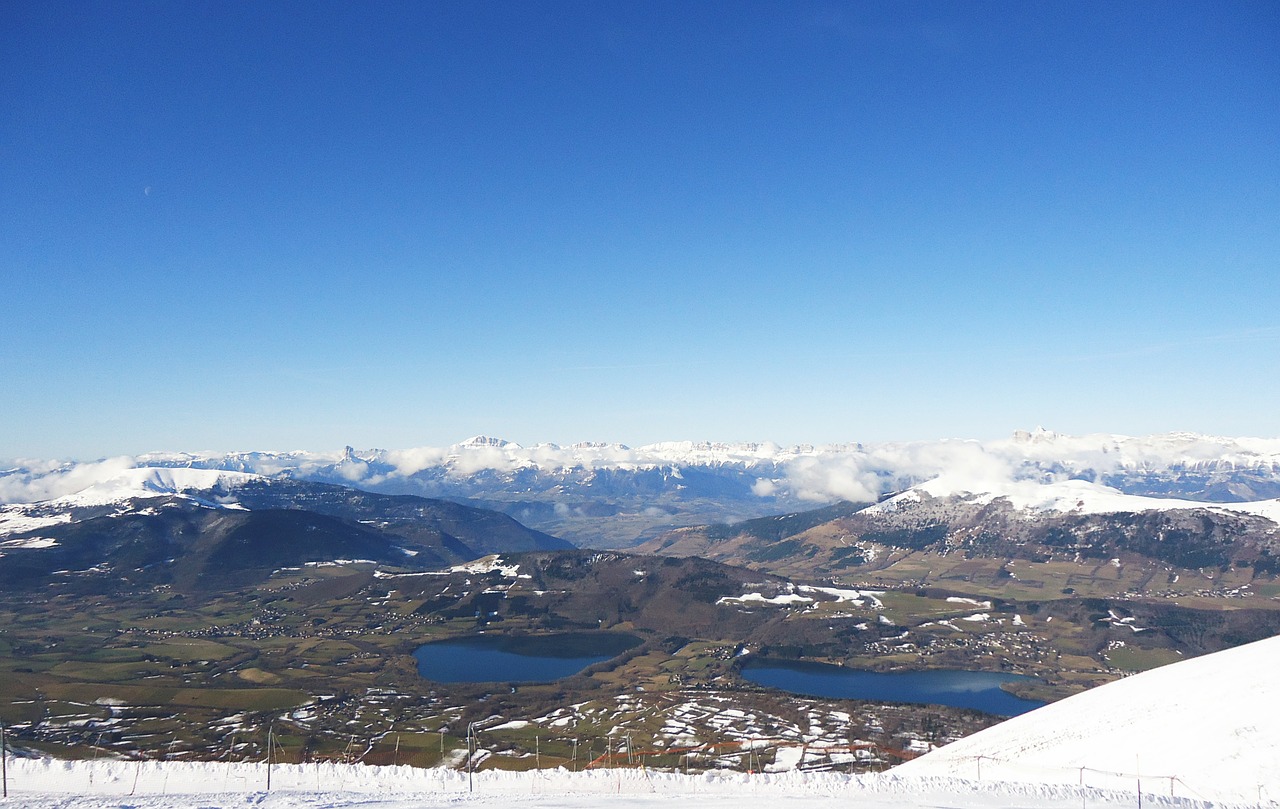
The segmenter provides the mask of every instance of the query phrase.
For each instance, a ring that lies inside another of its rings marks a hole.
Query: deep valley
[[[1000,717],[962,708],[795,695],[755,685],[742,675],[744,664],[799,661],[873,672],[956,670],[1017,674],[1007,690],[1024,699],[1051,701],[1138,671],[1280,633],[1276,525],[1265,516],[1213,506],[1137,512],[1025,510],[1004,499],[908,493],[876,504],[841,502],[808,511],[668,530],[631,551],[578,549],[496,512],[417,496],[376,494],[328,483],[175,470],[134,475],[144,488],[7,507],[8,531],[0,549],[0,714],[19,748],[72,756],[261,760],[270,735],[280,761],[336,760],[509,768],[625,762],[636,767],[877,770],[1000,721]],[[551,682],[526,682],[512,669],[495,670],[488,682],[435,682],[419,675],[413,651],[432,641],[472,637],[588,639],[601,633],[635,639],[577,673]],[[204,488],[178,485],[193,474]]]

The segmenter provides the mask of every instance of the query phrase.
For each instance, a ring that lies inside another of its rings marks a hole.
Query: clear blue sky
[[[845,2],[62,2],[7,0],[0,12],[0,456],[87,457],[161,449],[274,449],[441,445],[481,432],[518,441],[774,440],[778,443],[995,436],[1040,424],[1065,432],[1280,434],[1280,4],[1269,2]]]

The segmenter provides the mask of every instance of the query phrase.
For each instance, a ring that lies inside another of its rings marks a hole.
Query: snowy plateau
[[[439,806],[620,807],[688,806],[735,807],[764,800],[775,806],[956,807],[1181,807],[1276,806],[1280,791],[1280,638],[1272,638],[1133,676],[1012,719],[881,774],[850,776],[834,773],[706,773],[694,776],[637,769],[466,773],[455,770],[325,764],[299,765],[108,761],[65,762],[44,758],[9,759],[9,796],[0,806],[39,809],[74,807],[129,809],[255,806],[326,809],[402,809]]]

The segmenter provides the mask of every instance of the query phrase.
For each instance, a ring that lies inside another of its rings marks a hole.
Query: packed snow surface
[[[1227,798],[1255,804],[1280,800],[1280,636],[1176,663],[1098,687],[1009,720],[895,768],[897,774],[1052,784],[1080,784],[1135,790],[1140,780],[1145,791]]]
[[[0,807],[31,809],[213,809],[250,806],[274,809],[422,809],[429,807],[529,807],[533,809],[643,809],[674,806],[731,809],[764,802],[773,807],[803,809],[905,809],[913,807],[1076,809],[1082,805],[1099,809],[1118,809],[1135,805],[1135,794],[1069,786],[990,783],[950,778],[901,778],[890,774],[857,776],[829,773],[742,774],[734,773],[680,774],[629,769],[605,769],[582,772],[548,770],[520,773],[488,771],[469,776],[456,770],[323,764],[273,766],[270,792],[266,788],[266,764],[98,761],[67,762],[47,760],[10,760],[8,800],[0,800]],[[1153,793],[1143,795],[1144,806],[1202,809],[1216,804]]]

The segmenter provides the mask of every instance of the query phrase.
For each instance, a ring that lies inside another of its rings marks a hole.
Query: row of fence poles
[[[637,750],[631,732],[606,736],[603,755],[593,759],[594,751],[589,745],[584,769],[592,769],[601,764],[611,768],[624,761],[626,766],[643,768],[655,756],[675,756],[675,772],[684,771],[687,775],[692,769],[692,757],[716,753],[724,748],[735,748],[739,754],[745,753],[748,772],[763,771],[758,742],[765,740],[784,747],[787,743],[777,739],[710,743],[688,747]],[[482,762],[478,760],[480,723],[470,722],[466,730],[466,764],[469,792],[474,792],[474,772]],[[270,791],[272,786],[274,760],[280,753],[273,722],[268,723],[265,754],[266,774],[265,790]],[[0,720],[0,748],[6,752],[0,757],[3,785],[3,795],[7,798],[7,748],[4,723]],[[574,772],[584,767],[580,757],[582,740],[576,735],[571,740],[571,757],[568,763]],[[873,744],[850,744],[848,750],[870,749],[909,759],[905,751],[890,751]],[[394,742],[393,763],[399,765],[401,736],[398,732]],[[540,735],[535,735],[535,767],[541,769]],[[138,758],[131,795],[136,791],[144,759]],[[439,750],[443,764],[446,734],[442,726],[439,730]],[[165,750],[165,759],[172,758],[177,739],[176,732]],[[230,765],[235,754],[237,737],[233,732],[227,759]],[[343,755],[349,761],[356,736],[352,734]],[[982,779],[982,757],[993,762],[997,760],[986,756],[978,756],[978,780]],[[169,776],[165,773],[162,794],[166,793]],[[100,748],[95,744],[94,759],[96,763]],[[810,746],[805,743],[802,762]],[[622,748],[625,743],[625,757]]]
[[[267,766],[266,789],[269,792],[271,788],[271,780],[273,757],[273,753],[274,737],[273,733],[274,729],[274,722],[268,728],[266,759]]]
[[[606,737],[605,753],[598,759],[591,759],[592,750],[588,750],[586,769],[591,769],[602,761],[607,768],[622,758],[621,746],[625,741],[627,766],[645,766],[646,755],[676,755],[676,772],[682,768],[687,776],[690,770],[690,760],[695,753],[704,754],[729,746],[739,746],[741,742],[712,744],[662,750],[634,751],[632,734],[626,733],[624,737],[616,739],[611,735]],[[1069,768],[1078,771],[1078,786],[1084,788],[1087,772],[1134,779],[1139,809],[1142,805],[1142,781],[1140,757],[1135,756],[1135,772],[1128,773],[1104,770],[1083,766]],[[479,747],[477,722],[470,722],[466,731],[468,791],[474,792],[474,775]],[[6,725],[0,718],[0,797],[8,798],[7,761],[8,756]],[[265,756],[266,770],[266,792],[271,790],[273,765],[279,746],[274,733],[274,721],[268,725]],[[745,749],[748,772],[763,770],[757,746],[753,744]],[[1180,783],[1194,794],[1200,795],[1177,775],[1148,775],[1147,780],[1169,781],[1170,798],[1174,796],[1174,783]],[[996,766],[1003,759],[987,755],[976,755],[977,781],[982,781],[982,759]],[[579,768],[579,736],[572,737],[571,768],[576,772]],[[135,794],[144,759],[140,758],[136,762],[133,784],[129,794]],[[535,735],[535,767],[541,769],[540,735]],[[850,751],[869,748],[887,752],[875,745],[850,745]],[[401,736],[396,733],[394,760],[398,764]],[[171,758],[176,739],[176,732],[168,747],[166,758]],[[1257,787],[1259,806],[1263,801],[1264,784]],[[445,732],[440,730],[440,751],[443,756]],[[230,753],[234,754],[237,736],[232,734]],[[162,794],[166,791],[168,779],[166,772]],[[805,744],[801,757],[802,762],[809,746]],[[232,762],[228,755],[228,777]],[[97,762],[98,745],[92,762]],[[1083,807],[1086,794],[1082,791],[1081,798]]]
[[[467,747],[468,791],[472,793],[473,787],[474,756],[476,751],[475,722],[468,723],[467,734]]]
[[[1133,780],[1138,809],[1141,809],[1144,795],[1143,788],[1143,780],[1149,784],[1145,795],[1150,796],[1156,794],[1151,787],[1152,781],[1161,783],[1168,781],[1169,797],[1174,799],[1176,791],[1175,787],[1179,785],[1193,797],[1208,801],[1205,795],[1197,790],[1179,775],[1163,775],[1149,774],[1144,777],[1141,771],[1140,756],[1135,755],[1135,768],[1134,772],[1109,770],[1086,766],[1071,767],[1049,766],[1048,769],[1060,770],[1069,770],[1077,773],[1077,786],[1081,788],[1082,807],[1085,806],[1086,774],[1093,773],[1119,781]],[[1018,763],[1010,760],[988,755],[978,755],[973,757],[976,765],[977,780],[982,782],[982,764],[984,759],[993,765]],[[1258,805],[1263,805],[1263,793],[1265,785],[1258,784]],[[1095,782],[1094,787],[1100,786]]]

